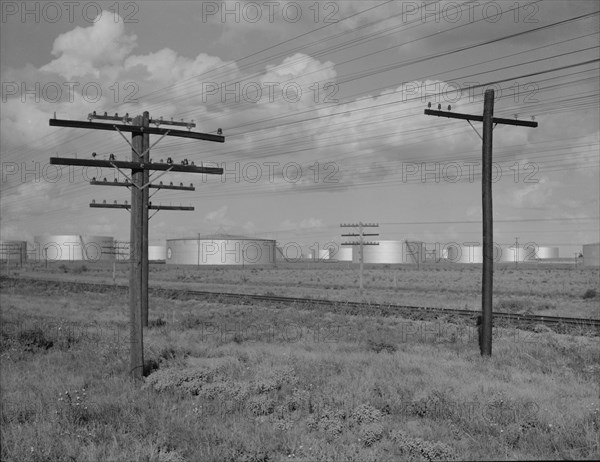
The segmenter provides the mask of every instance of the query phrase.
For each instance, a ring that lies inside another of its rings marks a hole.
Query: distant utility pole
[[[515,248],[515,267],[518,267],[518,262],[520,255],[518,244],[518,237],[516,237]]]
[[[189,187],[157,184],[150,184],[150,170],[163,171],[154,180],[168,172],[223,174],[223,168],[197,167],[185,161],[180,165],[175,165],[170,158],[165,162],[153,163],[149,157],[150,149],[166,136],[171,136],[219,142],[225,142],[220,128],[217,135],[193,132],[194,123],[167,121],[161,119],[151,120],[147,111],[133,119],[127,114],[121,117],[117,114],[110,116],[106,113],[98,116],[95,111],[88,115],[88,122],[56,119],[56,115],[49,120],[50,126],[72,127],[99,130],[117,131],[132,148],[132,161],[118,161],[112,153],[108,160],[96,160],[96,154],[92,153],[92,159],[63,158],[55,157],[50,159],[50,164],[114,168],[126,178],[125,182],[98,181],[95,177],[89,184],[93,185],[131,187],[131,203],[113,204],[91,202],[90,207],[101,208],[118,208],[130,210],[131,214],[130,239],[130,272],[129,295],[130,317],[130,372],[134,378],[141,379],[143,375],[143,327],[148,325],[148,232],[149,210],[183,210],[194,210],[194,207],[154,206],[149,202],[149,188],[161,189],[194,190],[193,185]],[[189,131],[160,128],[159,125],[185,126]],[[162,136],[150,147],[149,134]],[[119,124],[91,122],[94,119],[123,122]],[[122,132],[132,132],[131,143]],[[131,170],[130,176],[125,173],[123,169]]]
[[[452,107],[448,106],[448,112],[440,110],[442,105],[438,104],[438,110],[425,109],[425,114],[435,116],[467,120],[482,140],[482,198],[483,220],[483,260],[482,291],[482,325],[480,343],[480,348],[482,356],[491,356],[492,350],[492,304],[493,282],[493,226],[492,203],[492,149],[493,145],[492,136],[494,127],[499,124],[532,127],[538,127],[538,122],[521,121],[516,119],[509,119],[493,117],[494,103],[494,90],[485,90],[483,116],[477,115],[453,113],[449,111]],[[473,126],[470,121],[478,121],[483,123],[483,137]]]
[[[364,282],[364,278],[363,273],[364,269],[363,246],[368,245],[379,245],[379,242],[365,242],[363,237],[372,236],[379,236],[379,233],[364,233],[362,229],[369,227],[378,227],[380,224],[368,223],[364,223],[360,222],[357,224],[341,224],[340,227],[347,227],[358,228],[359,233],[342,234],[341,237],[359,237],[358,242],[344,242],[340,245],[346,245],[359,246],[360,279],[360,284],[359,286],[361,294],[363,292]]]

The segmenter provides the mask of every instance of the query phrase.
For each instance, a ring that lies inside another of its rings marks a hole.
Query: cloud
[[[226,204],[218,209],[210,212],[206,214],[204,218],[204,222],[212,224],[222,224],[231,223],[230,220],[226,219],[226,216],[228,208]]]
[[[41,71],[56,73],[66,79],[79,78],[90,75],[99,78],[102,72],[112,68],[116,69],[122,65],[123,61],[137,45],[137,38],[135,34],[127,35],[124,29],[124,22],[121,18],[116,22],[114,17],[104,10],[99,19],[90,27],[77,27],[73,30],[58,36],[53,45],[52,53],[57,58],[41,68]]]
[[[280,224],[281,230],[309,230],[322,229],[326,226],[320,218],[310,217],[297,222],[287,219]]]
[[[552,189],[549,180],[546,178],[542,178],[536,183],[521,187],[513,191],[510,196],[512,205],[516,208],[532,208],[543,209],[547,206],[552,197]]]

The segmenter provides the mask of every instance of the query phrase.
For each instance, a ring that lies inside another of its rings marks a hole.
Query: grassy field
[[[475,328],[436,322],[408,321],[398,317],[344,316],[323,311],[157,298],[151,299],[151,327],[144,332],[147,375],[142,385],[128,379],[129,350],[127,297],[120,291],[70,293],[50,286],[31,286],[25,282],[9,287],[4,281],[0,298],[2,308],[1,379],[2,404],[1,459],[13,461],[340,461],[569,459],[600,459],[600,347],[598,338],[495,328],[493,358],[480,358]],[[189,285],[206,290],[271,291],[285,295],[307,295],[317,289],[329,297],[357,296],[353,284],[355,269],[339,268],[222,269],[218,271],[155,266],[151,274],[153,284]],[[531,302],[568,300],[583,313],[597,311],[598,299],[585,291],[598,289],[598,270],[557,270],[535,275],[537,284],[529,276],[536,268],[507,269],[496,273],[498,298]],[[388,292],[403,304],[405,295],[432,306],[470,291],[476,296],[475,270],[422,268],[417,271],[369,268],[365,298]],[[112,280],[109,268],[68,266],[26,272],[40,277]],[[433,289],[441,281],[454,282],[454,287]],[[119,273],[118,282],[126,282],[124,271]]]
[[[358,265],[330,262],[279,264],[277,268],[265,267],[200,267],[161,265],[150,265],[150,285],[227,292],[240,292],[346,300],[364,300],[370,302],[481,310],[481,265],[430,263],[418,267],[414,265],[366,265],[364,294],[358,292]],[[555,316],[599,318],[598,299],[593,296],[600,293],[600,272],[598,268],[575,267],[571,264],[496,264],[494,276],[494,310]],[[17,274],[34,277],[103,281],[113,283],[112,265],[96,263],[52,263],[47,269],[41,264],[13,270]],[[128,285],[128,263],[122,263],[117,266],[115,281],[120,284]]]

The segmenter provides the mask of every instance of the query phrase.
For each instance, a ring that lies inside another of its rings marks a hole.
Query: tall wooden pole
[[[483,263],[482,286],[482,316],[478,318],[478,326],[480,330],[479,341],[482,356],[491,356],[492,348],[492,305],[493,283],[493,224],[492,201],[492,149],[493,143],[492,138],[493,126],[498,124],[518,126],[537,127],[538,123],[534,121],[526,121],[493,117],[494,103],[494,90],[486,90],[484,97],[484,115],[463,114],[450,112],[450,105],[447,111],[441,111],[441,105],[437,105],[439,110],[425,109],[424,113],[428,115],[472,121],[483,122],[482,171],[482,197],[483,219]]]
[[[141,283],[141,295],[142,327],[148,327],[148,314],[149,306],[148,287],[149,267],[148,254],[149,214],[148,210],[149,200],[149,188],[145,187],[142,192],[142,243],[141,264],[142,268]],[[145,164],[149,163],[150,158],[149,147],[149,133],[144,132],[142,136],[142,150],[139,151],[140,154],[146,152],[140,162]],[[144,111],[142,118],[142,127],[149,127],[149,111]],[[143,185],[149,184],[149,170],[144,169],[143,174]]]
[[[363,244],[364,241],[363,236],[363,226],[362,222],[359,222],[359,236],[360,234],[359,240],[360,244],[359,248],[360,278],[360,293],[364,292],[363,291],[364,284],[363,269],[364,271]]]
[[[484,101],[483,124],[482,171],[482,198],[483,220],[483,263],[482,286],[482,331],[481,354],[485,356],[491,356],[492,352],[492,305],[493,283],[493,222],[492,199],[492,163],[494,91],[490,89],[485,92]]]
[[[121,135],[125,132],[132,132],[132,162],[117,160],[111,155],[109,160],[105,160],[50,157],[50,164],[120,169],[131,169],[131,181],[119,182],[101,182],[93,180],[89,183],[93,185],[116,186],[131,188],[131,204],[106,204],[106,200],[100,205],[93,200],[89,207],[102,208],[123,208],[131,211],[130,244],[130,270],[129,291],[130,313],[130,375],[136,379],[142,379],[144,370],[143,349],[143,326],[148,324],[148,227],[149,209],[160,210],[194,210],[194,207],[170,206],[150,206],[148,188],[152,188],[194,191],[193,186],[153,185],[149,183],[150,171],[222,174],[224,169],[213,167],[204,167],[158,163],[151,163],[149,157],[149,134],[171,136],[218,142],[226,141],[218,129],[218,135],[193,132],[194,123],[154,120],[150,120],[148,111],[133,119],[128,116],[110,115],[98,115],[95,111],[88,115],[88,121],[77,121],[57,119],[49,119],[50,126],[55,126],[101,130],[116,131]],[[189,130],[165,129],[158,125],[184,126]],[[102,123],[92,122],[93,118],[118,123]]]
[[[142,189],[144,177],[143,169],[132,169],[131,208],[130,242],[131,242],[129,295],[130,299],[130,372],[135,379],[142,379],[144,361],[143,356],[142,295],[143,226],[144,218],[143,195]],[[138,153],[143,153],[143,140],[144,134],[139,132],[132,132],[132,162],[141,162]],[[140,115],[133,120],[134,125],[143,125],[143,119]]]

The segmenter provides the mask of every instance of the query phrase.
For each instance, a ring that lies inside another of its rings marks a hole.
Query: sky
[[[443,2],[417,1],[308,1],[291,2],[203,1],[85,2],[2,2],[0,70],[2,89],[0,153],[1,160],[0,239],[29,240],[40,234],[105,235],[128,241],[130,217],[126,210],[89,208],[91,202],[130,200],[129,190],[89,185],[91,177],[125,180],[119,171],[48,165],[50,157],[106,158],[113,152],[119,160],[131,159],[131,148],[118,132],[48,126],[51,118],[85,121],[91,112],[136,116],[147,110],[151,117],[195,122],[197,132],[214,133],[221,127],[226,143],[165,137],[152,148],[150,158],[194,161],[196,165],[224,167],[225,175],[166,174],[157,181],[193,183],[196,191],[158,191],[151,199],[154,204],[195,206],[193,212],[161,211],[150,219],[150,244],[221,231],[326,248],[329,242],[342,242],[342,223],[379,223],[380,240],[417,239],[433,245],[481,243],[481,123],[424,115],[428,103],[459,113],[482,115],[484,90],[495,90],[494,116],[539,122],[537,128],[498,124],[493,131],[493,196],[494,242],[560,247],[560,257],[571,257],[584,244],[600,241],[599,121],[599,7],[596,1]]]

